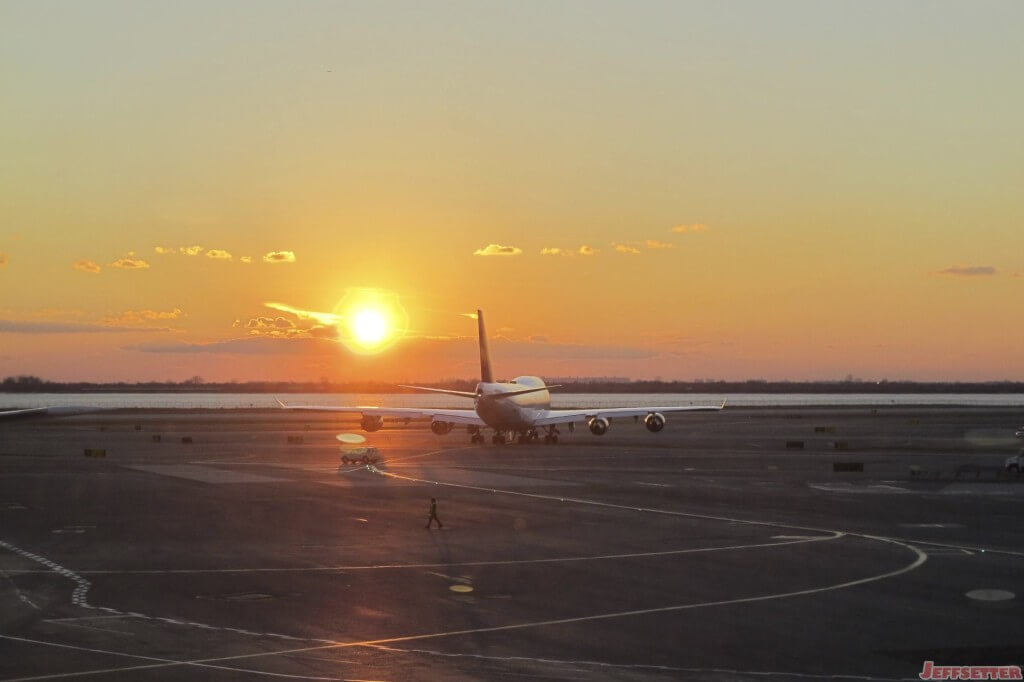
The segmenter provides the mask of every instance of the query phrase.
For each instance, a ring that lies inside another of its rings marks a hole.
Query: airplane
[[[543,430],[545,444],[558,443],[558,425],[566,425],[571,432],[577,422],[584,422],[592,433],[599,436],[607,433],[613,418],[641,418],[649,432],[660,432],[665,426],[665,413],[722,410],[726,404],[710,406],[685,406],[618,408],[593,408],[578,410],[551,409],[549,389],[557,386],[547,386],[541,378],[534,376],[520,376],[508,381],[494,382],[482,310],[477,310],[478,331],[481,369],[481,380],[473,392],[403,385],[404,388],[469,398],[474,401],[474,409],[447,409],[355,406],[296,406],[277,401],[282,409],[355,413],[361,414],[361,429],[371,433],[383,427],[385,417],[402,419],[431,418],[431,431],[437,435],[445,435],[457,425],[465,425],[473,444],[484,443],[483,428],[494,430],[492,443],[505,444],[509,435],[517,436],[519,444],[538,440]]]

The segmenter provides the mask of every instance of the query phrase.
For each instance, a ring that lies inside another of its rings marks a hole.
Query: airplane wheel
[[[341,459],[342,463],[346,465],[350,463],[350,459],[347,455],[343,455]]]
[[[545,444],[551,444],[551,436],[549,435],[545,435],[544,440]]]
[[[368,456],[364,455],[362,458],[362,464],[366,465],[370,463],[370,459]]]
[[[552,444],[556,444],[558,441],[558,436],[556,435],[552,435],[551,438],[551,442]]]

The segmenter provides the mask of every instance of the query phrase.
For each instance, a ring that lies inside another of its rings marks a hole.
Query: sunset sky
[[[472,310],[484,309],[499,375],[811,379],[1024,380],[1024,2],[235,2],[4,2],[0,5],[0,375],[32,374],[55,380],[255,379],[425,381],[478,375]],[[399,310],[378,353],[354,346],[347,323],[357,312],[338,303],[370,298]]]

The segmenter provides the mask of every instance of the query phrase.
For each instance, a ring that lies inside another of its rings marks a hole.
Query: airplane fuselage
[[[546,389],[505,398],[499,397],[501,394],[535,388],[544,389],[545,385],[542,379],[532,376],[520,376],[509,382],[495,382],[479,383],[476,390],[475,409],[480,418],[489,426],[498,431],[518,431],[527,430],[533,427],[536,413],[550,409],[550,394]]]

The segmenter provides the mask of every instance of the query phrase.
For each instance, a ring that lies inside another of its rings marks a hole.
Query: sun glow
[[[398,299],[397,295],[391,292],[375,289],[356,288],[348,290],[347,294],[336,306],[333,313],[339,321],[337,326],[341,340],[352,351],[364,354],[378,353],[386,349],[405,334],[408,323],[408,318]]]

